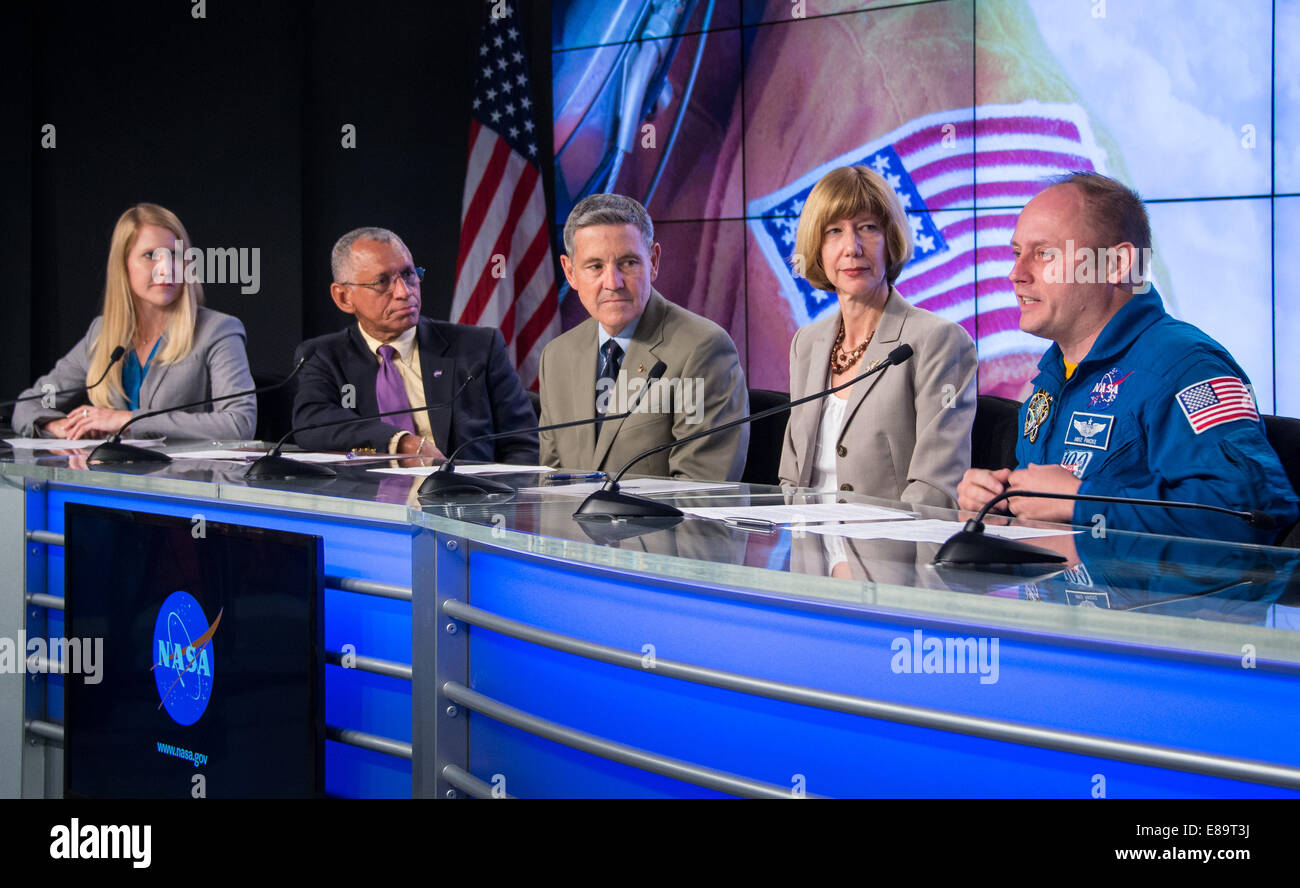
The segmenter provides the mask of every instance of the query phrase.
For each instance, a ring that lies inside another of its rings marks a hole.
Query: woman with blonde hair
[[[74,390],[68,394],[20,402],[15,408],[12,425],[21,434],[74,439],[104,437],[116,431],[134,415],[254,388],[246,354],[244,325],[236,318],[203,307],[202,284],[183,261],[190,240],[181,222],[172,212],[156,204],[142,203],[127,209],[118,220],[111,237],[103,309],[80,342],[22,396]],[[182,439],[251,439],[256,425],[256,400],[251,396],[224,400],[200,410],[160,415],[131,425],[131,434]],[[120,346],[125,349],[125,357],[113,363],[112,354]]]
[[[844,167],[830,171],[813,187],[799,218],[793,262],[816,288],[835,291],[839,309],[796,332],[790,350],[790,393],[792,400],[848,381],[880,363],[896,346],[910,344],[914,357],[859,382],[844,391],[793,409],[787,427],[779,471],[783,486],[850,492],[897,501],[955,507],[956,487],[970,463],[971,434],[976,402],[976,353],[972,337],[957,324],[908,304],[893,285],[912,255],[911,227],[896,193],[881,176],[866,167]]]

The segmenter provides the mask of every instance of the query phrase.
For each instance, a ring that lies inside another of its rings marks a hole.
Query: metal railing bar
[[[325,655],[326,663],[346,668],[352,668],[365,672],[393,677],[406,680],[412,680],[412,667],[408,664],[357,655],[351,655],[352,665],[343,667],[344,654],[339,651],[327,651]]]
[[[643,666],[644,655],[560,634],[506,618],[462,602],[447,598],[441,608],[447,616],[498,633],[568,653],[640,671],[792,703],[969,736],[1230,779],[1300,789],[1300,768],[1270,763],[1023,724],[855,696],[656,658],[652,670]]]
[[[399,586],[360,578],[348,577],[326,576],[323,583],[327,587],[355,593],[406,601],[410,601],[414,598],[411,587]]]
[[[481,694],[457,682],[445,682],[440,692],[450,700],[493,719],[553,741],[636,768],[734,795],[755,798],[796,798],[790,788],[755,780],[682,760],[661,755],[584,732],[528,713]]]
[[[493,786],[453,764],[445,764],[442,770],[442,777],[455,788],[474,798],[483,799],[492,799]],[[509,799],[516,798],[508,793],[502,797]]]
[[[389,738],[354,730],[326,725],[326,739],[378,752],[400,758],[411,759],[413,754],[411,744]]]

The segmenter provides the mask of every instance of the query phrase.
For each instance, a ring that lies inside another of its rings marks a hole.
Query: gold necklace
[[[843,345],[845,337],[845,327],[842,320],[838,334],[830,354],[830,367],[832,374],[837,375],[845,372],[859,361],[874,335],[874,328],[862,343],[850,352],[845,352]]]

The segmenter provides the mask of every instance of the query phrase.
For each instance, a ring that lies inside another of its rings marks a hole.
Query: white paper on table
[[[809,524],[843,521],[872,521],[909,519],[915,514],[902,510],[865,504],[847,503],[811,503],[798,505],[776,504],[770,505],[723,507],[682,507],[683,513],[696,517],[708,519],[745,519],[767,521],[774,525]]]
[[[708,482],[680,481],[672,479],[637,479],[629,481],[622,481],[619,485],[621,491],[642,495],[664,493],[674,493],[697,490],[710,490],[724,488],[736,488],[735,484],[724,482]],[[520,488],[520,492],[543,493],[556,493],[566,495],[585,497],[604,487],[605,481],[595,481],[570,484]]]
[[[75,440],[56,438],[9,438],[4,441],[15,449],[48,450],[80,449],[93,448],[109,439],[79,439]],[[130,445],[139,446],[163,442],[163,438],[151,439],[124,439],[121,443]]]
[[[283,451],[280,456],[306,463],[323,463],[386,460],[396,457],[389,455],[368,454],[358,455],[349,455],[345,453],[307,452]],[[270,451],[252,450],[217,450],[198,450],[169,453],[175,459],[188,459],[247,461],[258,459]]]
[[[263,451],[218,450],[199,450],[180,452],[175,452],[168,454],[174,459],[231,460],[242,460],[253,459],[263,455]]]
[[[830,526],[826,525],[808,527],[809,532],[825,534],[857,539],[886,539],[923,542],[945,542],[954,534],[965,528],[965,522],[934,519],[918,519],[916,520],[880,522]],[[986,525],[985,532],[990,535],[1011,539],[1018,539],[1075,534],[1083,531],[1046,529],[1012,525]]]
[[[354,454],[331,452],[283,451],[280,455],[285,458],[307,463],[363,462],[401,458],[400,455],[386,454]]]
[[[456,465],[454,473],[468,475],[523,473],[527,474],[553,471],[552,467],[503,464],[493,464],[475,465]],[[385,468],[370,469],[369,471],[390,474],[414,476],[427,476],[438,470],[441,466],[431,465],[429,466]]]

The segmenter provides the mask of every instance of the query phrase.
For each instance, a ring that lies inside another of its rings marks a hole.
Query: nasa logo
[[[1122,376],[1120,368],[1113,367],[1103,375],[1093,387],[1089,407],[1109,407],[1118,396],[1120,384],[1132,375],[1132,371]]]
[[[213,687],[215,660],[211,642],[224,611],[219,611],[212,623],[208,624],[202,608],[194,597],[183,591],[175,591],[164,601],[157,616],[153,635],[152,670],[160,699],[159,708],[165,708],[170,717],[178,724],[187,726],[196,722],[206,710]]]

